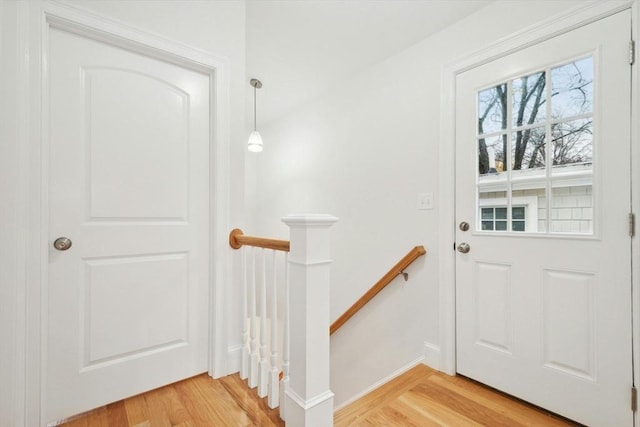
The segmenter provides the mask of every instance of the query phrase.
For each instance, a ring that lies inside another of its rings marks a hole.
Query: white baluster
[[[269,381],[268,400],[268,406],[271,408],[276,408],[279,404],[279,372],[278,367],[277,334],[278,323],[277,308],[277,278],[276,251],[272,250],[272,268],[273,272],[272,279],[271,306],[271,358],[270,363],[271,365]]]
[[[289,370],[290,364],[289,360],[290,354],[290,348],[289,309],[290,300],[289,293],[290,282],[289,277],[289,253],[285,251],[284,270],[285,283],[284,296],[284,304],[285,306],[283,316],[283,355],[282,368],[283,376],[280,387],[280,409],[279,411],[281,419],[286,420],[286,403],[285,394],[289,385]]]
[[[262,274],[261,287],[260,310],[260,352],[259,373],[258,396],[263,397],[267,396],[268,376],[267,343],[267,302],[266,269],[266,256],[264,248],[262,251]]]
[[[249,323],[250,321],[248,309],[249,300],[248,289],[248,276],[247,251],[246,247],[241,249],[241,261],[242,279],[243,291],[242,295],[243,301],[243,315],[242,346],[242,354],[240,375],[241,379],[247,379],[249,374],[249,360],[250,356],[249,335]]]
[[[248,384],[250,388],[255,388],[258,383],[258,362],[259,358],[258,351],[258,343],[256,333],[257,329],[256,320],[257,322],[256,305],[256,248],[254,247],[252,251],[252,278],[250,288],[250,294],[251,298],[250,305],[250,312],[251,320],[250,327],[251,349],[251,359],[249,376],[249,380]]]

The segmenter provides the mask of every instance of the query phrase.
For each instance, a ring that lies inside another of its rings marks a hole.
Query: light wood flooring
[[[267,407],[266,400],[258,398],[256,391],[248,389],[245,381],[241,380],[237,373],[214,381],[206,373],[198,376],[120,401],[67,420],[59,425],[67,427],[187,427],[284,426],[284,422],[280,419],[278,409],[272,410]]]
[[[527,426],[570,426],[574,424],[463,377],[451,377],[433,370],[423,365],[419,365],[357,401],[335,413],[335,427],[354,426],[415,426],[419,427],[438,426],[506,426],[510,427]],[[66,427],[106,427],[207,426],[284,426],[277,410],[270,410],[263,399],[258,398],[255,390],[249,390],[236,373],[215,381],[204,374],[97,409],[59,424]]]
[[[334,420],[336,427],[353,426],[413,426],[417,427],[440,426],[453,426],[457,427],[470,426],[512,427],[527,426],[574,426],[577,425],[548,413],[540,409],[461,376],[452,377],[431,369],[423,365],[419,365],[355,402],[335,413]]]

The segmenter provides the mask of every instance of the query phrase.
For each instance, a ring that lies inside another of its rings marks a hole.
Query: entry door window
[[[477,92],[477,155],[478,159],[477,192],[477,216],[476,230],[486,232],[593,234],[594,227],[593,194],[594,132],[594,75],[593,56],[587,56],[505,81]],[[515,203],[513,199],[521,196],[534,197],[536,201],[536,225],[527,227],[525,219],[528,209]],[[488,203],[494,204],[499,199],[504,201],[502,208],[482,208]],[[488,226],[490,213],[492,225]]]

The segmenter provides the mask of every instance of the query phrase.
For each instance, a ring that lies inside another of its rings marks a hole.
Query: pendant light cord
[[[254,131],[257,131],[257,124],[256,126],[257,120],[257,110],[256,103],[257,105],[256,97],[256,93],[257,89],[255,84],[253,87],[254,87]]]

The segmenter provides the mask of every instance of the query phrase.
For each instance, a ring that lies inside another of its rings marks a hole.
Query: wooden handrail
[[[244,235],[241,229],[234,229],[230,232],[229,239],[229,244],[234,249],[238,249],[245,245],[258,247],[288,252],[290,251],[290,242],[288,241],[265,238]]]
[[[404,274],[404,270],[419,257],[426,254],[426,249],[422,246],[416,246],[406,255],[392,268],[367,292],[331,325],[330,330],[330,335],[337,331],[344,323],[354,315],[376,295],[390,283],[393,279],[399,275]]]

